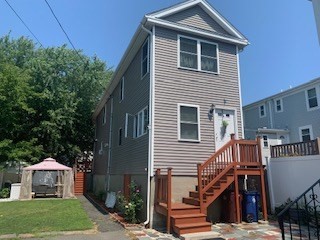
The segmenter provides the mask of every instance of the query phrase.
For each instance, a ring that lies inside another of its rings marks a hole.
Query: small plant
[[[229,124],[226,120],[222,120],[222,126],[223,128],[227,128],[227,127]]]
[[[125,220],[131,223],[136,223],[140,221],[137,217],[137,216],[142,209],[143,205],[143,201],[141,195],[141,191],[140,189],[134,181],[131,181],[130,185],[129,186],[130,194],[128,198],[125,197],[122,193],[123,192],[118,192],[117,197],[117,201],[116,205],[118,210],[122,213],[123,213]]]
[[[9,198],[10,194],[10,189],[8,188],[3,188],[0,192],[0,198]]]

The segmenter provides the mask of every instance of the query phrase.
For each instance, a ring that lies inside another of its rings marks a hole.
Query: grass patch
[[[38,233],[42,232],[63,231],[85,230],[93,228],[93,224],[82,207],[80,202],[76,199],[65,200],[57,199],[55,200],[38,200],[24,201],[4,202],[0,202],[0,235],[5,234]]]

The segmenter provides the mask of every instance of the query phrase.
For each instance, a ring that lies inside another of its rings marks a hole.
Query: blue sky
[[[252,102],[306,82],[320,76],[320,51],[311,1],[305,0],[270,0],[266,1],[256,0],[207,0],[215,8],[249,39],[251,44],[240,54],[240,63],[243,104],[248,104]],[[121,58],[144,14],[181,2],[177,0],[119,0],[115,1],[97,0],[90,1],[78,0],[48,0],[76,48],[83,49],[84,53],[91,56],[95,54],[101,59],[105,61],[109,67],[116,67]],[[44,46],[58,46],[68,42],[49,10],[44,0],[23,1],[19,0],[7,0],[21,16]],[[4,0],[0,0],[0,36],[4,35],[11,31],[11,37],[32,36],[10,9]]]

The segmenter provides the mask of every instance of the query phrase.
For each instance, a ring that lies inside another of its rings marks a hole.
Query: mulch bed
[[[135,227],[144,228],[143,224],[134,224],[126,222],[126,221],[122,216],[118,214],[114,208],[107,208],[102,200],[97,198],[93,193],[85,193],[84,196],[96,207],[101,211],[111,215],[114,220],[115,220],[121,224],[124,228],[133,228]]]

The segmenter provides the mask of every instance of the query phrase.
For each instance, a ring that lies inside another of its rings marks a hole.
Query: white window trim
[[[178,141],[185,142],[201,142],[200,122],[200,106],[198,105],[186,104],[182,103],[178,103],[177,106],[177,121],[178,137],[177,135]],[[197,140],[189,139],[183,139],[179,136],[181,136],[181,132],[180,125],[181,127],[180,120],[180,106],[191,107],[197,108],[197,112],[198,126],[198,138]]]
[[[266,105],[264,104],[260,104],[262,105],[259,105],[258,109],[259,113],[259,117],[262,118],[266,117]],[[265,107],[264,108],[264,115],[261,115],[261,106]]]
[[[142,46],[141,51],[141,79],[142,79],[149,73],[150,69],[150,51],[149,38],[147,38]],[[143,49],[146,44],[148,45],[147,48],[147,72],[143,75]]]
[[[103,141],[101,141],[100,144],[99,155],[103,155]]]
[[[311,140],[315,139],[313,137],[313,132],[312,125],[305,125],[307,126],[303,126],[299,127],[299,136],[300,142],[304,141],[302,139],[302,130],[305,129],[309,129],[310,135],[310,140]]]
[[[184,69],[201,72],[209,73],[218,75],[220,74],[219,53],[219,46],[217,43],[199,39],[183,35],[178,35],[177,44],[178,44],[177,59],[178,59],[177,64],[177,68]],[[184,38],[197,41],[197,69],[180,66],[180,39],[181,37]],[[217,46],[216,47],[217,65],[217,72],[216,72],[201,70],[201,47],[200,43],[202,42]]]
[[[124,76],[123,76],[120,82],[119,97],[119,102],[121,103],[123,101],[124,97],[124,84],[125,80]]]
[[[319,90],[317,86],[312,87],[305,90],[305,94],[306,102],[307,111],[311,111],[316,110],[320,108],[320,97]],[[316,92],[317,101],[318,105],[317,107],[313,107],[311,108],[309,107],[309,103],[308,90],[314,89],[312,88],[315,88]]]
[[[279,99],[275,99],[274,104],[275,108],[275,112],[278,113],[283,112],[283,99],[281,98],[277,98]],[[277,109],[277,101],[280,101],[281,110],[279,112]]]
[[[142,126],[141,126],[143,130],[145,128],[144,123],[145,125],[144,121],[144,112],[147,108],[148,110],[148,106],[147,106],[145,107],[137,113],[134,115],[133,128],[133,134],[134,138],[139,138],[145,135],[149,131],[143,131],[141,135],[138,136],[139,131],[138,127],[140,126],[137,126],[137,131],[136,128],[137,120],[136,120],[140,113],[142,113],[143,114],[142,117],[143,123],[142,121]]]
[[[103,113],[102,120],[102,125],[105,125],[106,124],[107,114],[107,105],[105,104],[103,108],[103,110],[102,115]]]

